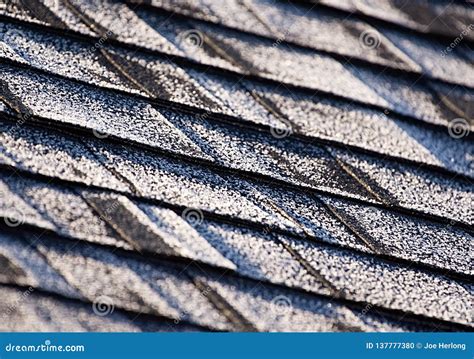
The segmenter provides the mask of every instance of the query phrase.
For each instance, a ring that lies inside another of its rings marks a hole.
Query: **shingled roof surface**
[[[429,0],[333,0],[311,1],[256,0],[0,0],[0,311],[2,331],[472,331],[473,268],[474,118],[474,6],[467,1]]]

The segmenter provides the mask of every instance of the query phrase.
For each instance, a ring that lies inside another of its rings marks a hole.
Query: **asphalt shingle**
[[[470,324],[470,304],[462,298],[469,298],[472,294],[467,283],[457,282],[439,275],[424,272],[406,267],[398,267],[381,262],[374,258],[364,258],[344,251],[331,249],[307,243],[293,241],[282,239],[292,246],[307,260],[328,280],[337,288],[343,291],[345,297],[391,308],[460,323]]]

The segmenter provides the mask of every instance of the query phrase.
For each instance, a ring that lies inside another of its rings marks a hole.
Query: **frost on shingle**
[[[51,229],[62,235],[72,238],[85,240],[106,245],[127,248],[131,246],[117,236],[99,215],[75,192],[70,188],[61,187],[43,182],[30,179],[24,179],[18,176],[5,176],[0,177],[12,192],[5,195],[5,214],[9,215],[20,224],[29,223],[44,229]],[[28,205],[30,209],[19,205],[23,203]],[[31,210],[35,211],[33,217]]]
[[[432,39],[428,40],[424,37],[417,35],[406,36],[406,34],[392,29],[383,31],[384,35],[388,37],[394,44],[408,55],[414,61],[422,66],[423,71],[433,77],[449,82],[471,87],[474,87],[474,79],[470,76],[464,76],[472,70],[472,63],[467,61],[455,51],[446,52],[446,47],[443,43]]]
[[[147,19],[157,31],[164,33],[173,42],[178,46],[183,43],[182,35],[196,33],[198,45],[191,48],[182,47],[187,51],[186,55],[199,62],[239,72],[257,74],[263,77],[272,79],[310,88],[314,90],[320,90],[383,106],[385,102],[363,83],[350,73],[340,62],[326,55],[316,54],[312,51],[273,46],[272,40],[260,39],[241,33],[196,23],[182,24],[177,20],[170,21],[163,15],[138,9],[137,12]],[[335,75],[328,79],[323,73],[331,73]],[[290,63],[294,64],[291,66],[285,66]]]
[[[21,123],[11,123],[4,121],[0,121],[0,143],[3,151],[0,157],[0,163],[10,165],[20,169],[40,174],[72,181],[80,182],[90,185],[94,185],[121,190],[126,190],[127,186],[119,180],[101,164],[87,146],[87,142],[82,142],[79,138],[69,137],[58,132],[51,132],[44,129],[31,127]]]
[[[97,48],[92,49],[84,43],[25,29],[16,25],[4,24],[3,49],[11,52],[3,53],[8,59],[27,63],[36,67],[103,87],[117,88],[133,93],[137,92],[173,102],[178,106],[182,104],[194,106],[203,110],[235,115],[249,121],[285,131],[284,123],[260,104],[250,91],[256,91],[261,98],[272,103],[296,125],[299,133],[358,146],[374,151],[444,167],[468,175],[473,171],[462,154],[468,152],[468,142],[450,138],[447,131],[428,130],[420,124],[404,122],[382,112],[334,99],[304,96],[287,90],[277,89],[242,80],[212,75],[189,68],[183,69],[160,57],[128,52],[108,47],[106,52],[134,79],[134,83],[125,81],[116,68],[101,57]],[[436,86],[440,94],[459,106],[461,101],[458,97],[467,96],[466,90],[454,100],[454,89]],[[443,106],[439,100],[437,107]]]
[[[285,129],[280,120],[263,106],[252,96],[251,91],[247,86],[247,81],[238,77],[232,78],[224,76],[220,76],[204,71],[200,71],[192,69],[188,69],[188,73],[205,88],[229,108],[232,112],[231,114],[244,120],[255,123],[268,126],[279,129]]]
[[[243,2],[233,0],[229,0],[224,2],[208,0],[201,0],[197,1],[189,0],[180,0],[176,1],[170,0],[153,0],[148,3],[157,8],[161,8],[188,16],[216,23],[225,23],[225,25],[237,28],[253,29],[252,31],[260,34],[269,35],[269,29],[251,13],[246,9]],[[138,3],[145,3],[141,0],[132,0]],[[231,14],[234,16],[227,16]]]
[[[448,174],[440,174],[421,169],[416,166],[392,163],[361,155],[357,156],[341,151],[334,151],[338,157],[359,170],[375,182],[403,207],[461,222],[472,226],[472,209],[473,187],[469,180]]]
[[[370,250],[365,244],[360,242],[354,235],[335,215],[330,212],[321,199],[321,195],[291,191],[280,191],[276,189],[266,189],[262,191],[267,197],[272,199],[273,205],[270,209],[282,211],[292,218],[295,227],[294,232],[303,238],[310,240],[323,241],[328,243],[346,246],[360,250]]]
[[[194,24],[176,17],[170,17],[169,14],[157,12],[150,12],[145,9],[137,8],[135,11],[136,15],[150,27],[164,38],[174,45],[181,55],[188,58],[205,64],[233,70],[239,71],[240,67],[228,59],[222,57],[222,53],[216,52],[214,48],[208,46],[205,41],[205,34]]]
[[[30,204],[22,198],[21,193],[17,192],[15,187],[8,184],[6,176],[2,173],[0,176],[0,214],[2,218],[1,221],[7,224],[13,224],[13,226],[19,225],[25,223],[35,225],[47,229],[53,229],[55,228],[54,224],[46,218],[45,218]]]
[[[20,25],[2,23],[0,27],[0,56],[58,74],[83,81],[98,86],[106,86],[136,93],[140,92],[134,88],[115,72],[105,65],[105,61],[101,58],[100,49],[81,41],[73,41],[69,38],[32,30]],[[9,48],[9,52],[1,51]]]
[[[444,111],[445,115],[449,120],[448,126],[450,135],[457,140],[468,136],[470,131],[474,131],[474,89],[460,85],[443,83],[438,81],[431,81],[428,83],[438,98],[440,108]]]
[[[287,243],[294,248],[337,288],[343,291],[345,298],[371,303],[389,308],[455,322],[469,324],[471,307],[466,299],[470,296],[467,283],[457,281],[435,274],[425,272],[405,266],[399,266],[387,263],[375,258],[371,258],[341,250],[328,248],[308,243],[282,238]]]
[[[235,58],[237,63],[241,62],[241,67],[252,73],[262,74],[268,78],[309,88],[315,90],[321,90],[331,93],[370,103],[383,105],[384,103],[375,93],[346,69],[342,63],[324,54],[316,54],[307,50],[272,46],[272,40],[255,39],[255,38],[228,30],[224,31],[215,29],[210,26],[201,25],[200,30],[212,37],[223,50]],[[333,73],[332,77],[323,76],[326,73]],[[292,63],[291,67],[286,65]]]
[[[294,184],[306,186],[338,193],[348,193],[352,196],[365,199],[370,196],[346,173],[342,171],[340,167],[327,151],[320,147],[306,143],[298,142],[289,138],[275,138],[272,134],[272,130],[265,133],[215,125],[191,116],[181,116],[167,111],[162,113],[166,118],[196,143],[199,147],[223,166],[265,175]]]
[[[232,226],[212,221],[206,220],[196,228],[201,235],[205,238],[223,255],[234,263],[237,267],[236,271],[240,274],[259,280],[265,280],[273,283],[280,284],[290,287],[296,287],[311,290],[317,289],[321,293],[328,293],[328,289],[318,279],[314,277],[296,260],[290,254],[284,247],[269,234]]]
[[[379,0],[375,2],[368,0],[321,0],[322,4],[328,5],[351,12],[357,12],[409,28],[424,33],[440,34],[446,36],[454,38],[462,32],[466,25],[474,22],[474,13],[469,7],[469,3],[456,2],[445,0],[440,1],[418,0],[404,2],[400,2],[389,0]],[[465,36],[472,40],[473,36],[469,33]]]
[[[374,71],[370,69],[361,67],[357,67],[349,65],[350,70],[362,81],[381,97],[386,103],[385,107],[390,110],[393,110],[403,115],[409,116],[431,123],[441,125],[447,125],[449,120],[439,105],[439,101],[430,89],[420,80],[403,75],[396,75],[381,71]]]
[[[403,55],[391,46],[388,41],[382,41],[382,37],[377,31],[361,21],[320,8],[316,11],[293,4],[263,0],[241,2],[234,0],[222,2],[214,1],[185,1],[173,2],[165,0],[155,0],[150,3],[156,7],[183,14],[187,16],[221,24],[245,32],[249,32],[272,38],[276,46],[287,46],[280,44],[284,41],[290,42],[320,50],[330,51],[350,57],[364,58],[379,64],[395,66],[407,66],[402,62]],[[375,39],[379,39],[378,46],[367,47],[359,40],[363,33],[370,33]],[[234,16],[227,16],[230,12]]]
[[[246,219],[255,222],[271,225],[285,221],[280,217],[268,214],[265,207],[253,196],[249,195],[253,188],[248,181],[232,176],[222,176],[206,168],[179,161],[157,157],[145,152],[135,153],[114,147],[106,149],[97,148],[97,153],[111,166],[119,173],[130,181],[144,197],[167,202],[176,205],[189,208],[195,208],[217,214]]]
[[[87,1],[69,0],[74,7],[75,11],[80,13],[88,24],[94,27],[95,32],[100,36],[107,38],[112,37],[124,42],[158,50],[171,54],[179,54],[179,50],[165,38],[158,33],[141,19],[125,4],[114,1],[106,0],[97,0]]]
[[[79,243],[72,248],[64,243],[57,241],[53,242],[46,238],[37,246],[39,251],[48,259],[49,263],[53,267],[91,303],[100,303],[101,299],[105,297],[118,308],[141,313],[167,317],[178,321],[182,320],[191,321],[198,324],[210,326],[223,330],[229,330],[227,319],[214,309],[205,297],[192,283],[185,273],[179,270],[151,264],[114,254],[107,250],[89,247]]]
[[[235,279],[224,280],[213,277],[207,279],[207,284],[227,300],[248,319],[261,331],[306,331],[310,332],[319,331],[397,331],[415,330],[416,326],[412,327],[393,320],[385,320],[370,311],[363,313],[359,310],[354,310],[328,299],[274,288],[263,283],[247,282]]]
[[[142,101],[130,98],[129,99],[90,87],[70,82],[60,81],[50,77],[33,73],[26,73],[10,68],[3,68],[3,79],[7,85],[9,91],[35,115],[56,121],[60,124],[67,125],[73,125],[93,131],[94,135],[99,138],[114,136],[148,145],[155,146],[181,153],[187,153],[197,157],[205,157],[201,150],[175,128],[151,105]]]
[[[226,259],[217,251],[188,224],[185,219],[170,210],[153,206],[137,205],[124,196],[116,195],[102,195],[85,191],[83,195],[91,206],[96,209],[103,219],[108,223],[138,251],[144,251],[171,256],[182,257],[203,262],[219,267],[234,269],[234,264]]]
[[[407,59],[382,36],[376,29],[361,21],[324,9],[319,8],[315,10],[305,7],[300,7],[293,4],[282,2],[276,4],[268,0],[249,1],[249,7],[253,13],[273,28],[273,35],[277,41],[282,38],[293,42],[320,50],[330,51],[350,57],[362,58],[371,62],[397,67],[408,67]],[[371,46],[368,39],[363,39],[369,35],[377,42],[377,46]]]
[[[3,1],[0,5],[0,14],[10,17],[25,21],[50,26],[55,26],[64,29],[65,26],[61,19],[52,11],[51,6],[54,4],[55,0],[49,0],[30,2],[26,3],[21,0],[9,0],[7,1]]]
[[[52,292],[72,298],[83,299],[82,295],[78,292],[55,269],[51,267],[49,262],[35,249],[34,243],[39,241],[41,237],[30,233],[23,233],[23,235],[8,233],[2,233],[0,236],[0,254],[4,257],[24,275],[8,278],[1,278],[3,283],[10,283],[25,286],[31,286],[46,291]]]
[[[193,80],[185,71],[169,61],[165,56],[152,56],[113,48],[105,43],[93,45],[89,43],[29,29],[21,26],[10,24],[0,24],[0,56],[47,71],[102,87],[112,88],[171,101],[181,104],[191,105],[207,110],[221,112],[225,111],[216,100]]]
[[[388,331],[425,330],[424,324],[468,327],[470,288],[464,277],[470,277],[472,206],[472,146],[469,137],[453,136],[452,120],[465,120],[470,131],[472,90],[455,84],[471,85],[465,40],[449,58],[443,56],[434,39],[376,22],[377,30],[357,14],[343,21],[344,14],[321,6],[319,12],[301,4],[272,3],[266,0],[177,2],[155,1],[135,8],[134,2],[43,0],[26,9],[19,0],[0,7],[0,13],[17,19],[0,24],[1,88],[0,214],[2,233],[0,240],[1,283],[15,289],[30,286],[42,294],[32,294],[30,303],[7,319],[18,322],[15,331],[23,329],[26,316],[37,330],[127,330],[184,330],[189,327],[218,330],[313,331]],[[376,15],[418,31],[441,31],[439,20],[422,30],[421,26],[444,6],[433,5],[428,12],[414,12],[412,4],[402,10],[384,1],[388,13]],[[94,317],[93,306],[105,299],[111,300],[117,311],[106,320]],[[340,3],[342,7],[374,16],[361,1]],[[374,47],[361,49],[361,36],[370,31],[380,42]],[[466,20],[472,13],[461,14],[457,4],[445,11]],[[149,323],[129,320],[143,311]],[[458,23],[446,20],[451,30],[459,30]],[[74,317],[68,324],[59,319],[67,314]],[[301,44],[304,48],[283,43],[281,39]],[[352,54],[364,60],[346,62]],[[404,315],[419,324],[406,325]],[[397,72],[373,64],[399,68]],[[148,5],[168,8],[168,13]],[[424,9],[424,0],[413,1]]]
[[[116,49],[110,48],[107,51],[114,61],[137,83],[144,88],[151,97],[199,108],[206,111],[217,112],[223,113],[228,112],[214,96],[206,90],[182,68],[163,57],[154,56]]]
[[[193,325],[181,323],[177,325],[172,322],[161,319],[150,320],[115,308],[105,315],[100,312],[96,313],[92,304],[55,297],[39,292],[33,287],[21,288],[14,288],[0,285],[0,296],[2,300],[0,304],[0,331],[11,332],[82,332],[86,331],[99,332],[136,332],[149,331],[156,332],[177,330],[182,331],[194,331],[202,329]]]
[[[324,197],[324,201],[331,205],[362,227],[365,232],[382,246],[385,254],[435,266],[442,269],[448,269],[469,275],[474,273],[466,257],[472,257],[472,251],[470,247],[473,239],[469,233],[451,226],[398,214],[379,208],[354,204],[349,204],[345,201]]]
[[[236,269],[235,264],[220,253],[219,249],[213,247],[212,243],[207,238],[202,236],[196,229],[200,226],[200,222],[204,220],[202,213],[196,210],[190,209],[185,210],[180,214],[170,210],[151,205],[140,204],[139,207],[149,219],[162,235],[175,249],[177,254],[218,267],[234,270]]]
[[[394,156],[418,162],[442,167],[465,175],[472,176],[474,170],[465,155],[474,151],[473,144],[465,139],[451,137],[447,129],[440,129],[428,128],[422,123],[415,120],[405,121],[394,115],[387,115],[384,111],[371,109],[344,101],[326,98],[317,95],[307,96],[292,94],[277,88],[273,89],[269,86],[259,86],[255,89],[261,96],[270,100],[297,128],[297,132],[307,136],[334,141],[372,151],[385,155]]]

